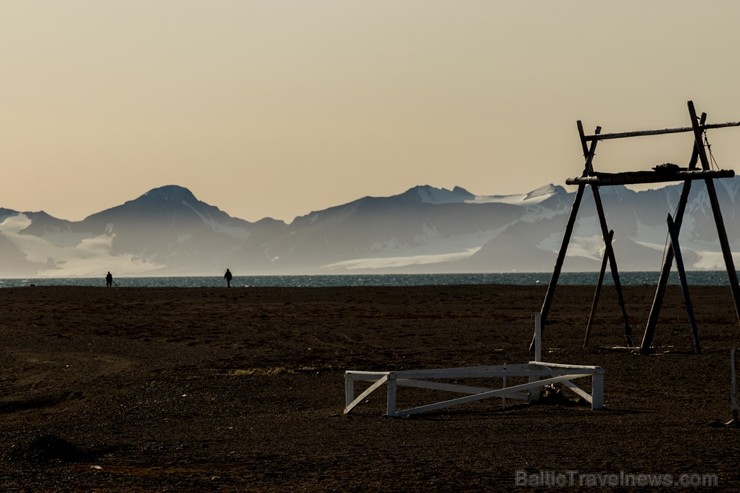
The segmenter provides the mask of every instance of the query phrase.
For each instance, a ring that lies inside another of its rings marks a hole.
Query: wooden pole
[[[628,346],[633,347],[634,343],[628,317],[626,310],[616,259],[611,243],[608,239],[609,233],[602,202],[600,196],[597,186],[591,186],[594,196],[597,211],[606,249],[606,253],[608,256],[613,280],[618,299],[618,303],[622,312],[625,325],[625,334]]]
[[[674,257],[672,242],[669,241],[652,306],[647,321],[640,350],[641,354],[649,354],[654,334],[667,287],[668,280]],[[692,183],[689,179],[684,183],[675,214],[675,228],[677,237],[679,235]],[[691,170],[695,169],[699,158],[699,151],[697,143],[695,141],[688,167]],[[700,122],[703,124],[707,117],[706,113],[702,114]]]
[[[594,158],[597,141],[593,141],[589,147],[585,139],[585,134],[582,123],[579,119],[577,122],[577,127],[585,160],[583,175],[590,175],[594,172],[592,163]],[[597,126],[595,130],[595,135],[599,135],[601,131],[601,127]]]
[[[583,348],[587,348],[594,317],[599,297],[605,274],[606,265],[608,260],[608,256],[606,250],[605,250],[601,266],[597,284],[594,296],[584,339]],[[610,230],[608,240],[610,244],[613,238],[613,230]]]
[[[543,320],[542,313],[540,312],[534,314],[535,320],[535,330],[533,344],[535,361],[541,361]],[[528,399],[531,404],[540,400],[540,387],[535,387],[528,390]],[[530,384],[540,379],[534,372],[530,373],[528,380]]]
[[[397,387],[396,376],[395,372],[390,372],[388,375],[388,379],[386,383],[387,387],[387,407],[386,414],[390,417],[396,416],[396,399]]]
[[[605,254],[608,256],[619,304],[622,310],[625,323],[625,328],[628,346],[634,346],[625,306],[615,257],[609,236],[609,232],[599,192],[597,186],[591,185],[606,249]],[[586,155],[586,160],[584,172],[584,176],[593,174],[593,168],[592,163],[595,152],[595,145],[599,140],[592,140],[591,145]],[[588,147],[582,124],[578,120],[578,129],[583,151]],[[594,135],[599,135],[602,127],[597,127]]]
[[[738,321],[740,324],[740,288],[730,246],[728,240],[714,184],[712,180],[708,179],[705,181],[715,222],[717,229],[721,248],[726,268],[736,310]]]
[[[541,313],[536,313],[534,317],[535,317],[535,353],[534,355],[536,363],[542,361],[542,320]]]
[[[669,240],[656,290],[656,291],[646,325],[640,349],[641,354],[648,354],[650,350],[666,290],[670,273],[674,258],[673,242]],[[684,184],[677,208],[674,226],[677,238],[680,231],[688,197],[691,187],[691,182],[687,180]]]
[[[572,234],[576,218],[580,205],[584,191],[585,185],[580,185],[577,190],[565,231],[552,276],[550,280],[543,304],[540,312],[542,325],[545,325],[557,285],[566,254],[570,238]],[[533,337],[530,347],[530,351],[534,350],[535,341]]]
[[[629,346],[635,346],[632,338],[625,306],[615,257],[609,237],[609,232],[599,192],[597,186],[591,185],[606,249],[605,254],[608,256],[619,304],[623,313],[625,323],[627,340]],[[589,148],[582,124],[579,120],[577,125],[582,146],[586,157],[585,168],[583,174],[584,176],[593,174],[593,169],[592,162],[595,155],[595,145],[599,140],[592,140]],[[597,127],[594,135],[599,135],[601,131],[601,127]]]
[[[732,415],[732,419],[731,423],[736,424],[738,423],[738,407],[737,388],[736,369],[735,358],[736,348],[731,348],[730,352],[731,364],[731,397]]]
[[[731,289],[736,310],[736,315],[740,324],[740,285],[738,285],[738,279],[721,212],[714,183],[711,179],[706,179],[705,182],[716,226]],[[703,170],[710,170],[710,165],[702,141],[702,127],[697,120],[696,116],[696,112],[692,101],[688,101],[688,106],[694,132],[695,142],[699,152],[699,156]]]
[[[557,286],[571,236],[574,228],[575,222],[583,195],[585,187],[585,185],[579,185],[574,200],[561,245],[556,262],[540,312],[540,321],[543,332],[546,324],[555,290]],[[589,147],[585,144],[582,123],[578,120],[577,125],[581,139],[585,160],[584,171],[584,175],[588,173],[592,168],[591,164],[595,151],[597,141],[593,141]],[[534,335],[528,350],[532,351],[535,349],[535,338]],[[596,127],[595,134],[599,134],[602,127]]]
[[[504,362],[502,369],[504,375],[502,378],[502,389],[505,389],[507,385],[506,368],[507,363]],[[502,409],[506,409],[506,398],[504,394],[501,399],[501,403]]]
[[[668,228],[675,257],[677,267],[682,288],[683,297],[689,320],[695,351],[697,354],[701,353],[701,345],[697,326],[689,293],[688,285],[681,252],[678,239],[678,232],[672,217],[668,213],[667,222]]]
[[[561,245],[552,276],[549,283],[544,302],[541,309],[542,319],[545,324],[549,313],[550,307],[562,268],[567,250],[568,244],[574,228],[575,222],[584,191],[585,185],[580,185],[577,190],[566,227],[564,236]]]

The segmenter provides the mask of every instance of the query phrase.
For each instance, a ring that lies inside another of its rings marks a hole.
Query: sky
[[[419,184],[447,188],[461,186],[478,195],[522,193],[581,174],[583,159],[575,121],[582,120],[588,134],[599,124],[603,133],[689,125],[686,102],[691,99],[711,123],[740,120],[739,1],[654,0],[508,1],[486,0],[262,0],[4,0],[0,5],[0,206],[21,211],[43,210],[60,219],[77,220],[135,198],[153,188],[171,183],[187,187],[200,199],[232,215],[252,222],[268,216],[290,222],[297,216],[364,197],[395,195]],[[593,166],[602,172],[646,169],[666,161],[685,165],[693,145],[689,134],[600,142]],[[733,169],[740,161],[740,128],[710,131],[713,154],[720,167]]]

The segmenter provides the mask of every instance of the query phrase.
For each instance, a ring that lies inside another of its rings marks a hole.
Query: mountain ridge
[[[420,185],[388,197],[365,196],[352,201],[296,217],[290,224],[267,217],[253,223],[230,215],[211,204],[200,201],[189,189],[178,185],[166,185],[152,189],[133,199],[73,222],[56,218],[43,211],[21,212],[0,208],[0,276],[28,276],[59,277],[92,276],[111,270],[120,275],[211,275],[228,267],[235,273],[276,274],[551,271],[575,194],[560,185],[549,184],[523,194],[499,195],[476,195],[461,187],[449,189]],[[601,187],[609,227],[615,231],[614,247],[621,270],[656,270],[665,245],[667,212],[673,212],[680,193],[681,184],[637,192],[623,186]],[[698,182],[693,185],[681,234],[682,248],[689,270],[723,268],[705,184]],[[591,194],[585,194],[565,263],[565,270],[598,270],[603,256],[603,242]],[[736,198],[740,190],[740,178],[719,180],[717,188],[732,250],[740,250],[740,206]]]

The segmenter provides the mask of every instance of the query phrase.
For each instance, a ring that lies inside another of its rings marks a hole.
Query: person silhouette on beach
[[[113,284],[113,278],[111,273],[109,271],[106,276],[106,287],[111,287]]]
[[[225,279],[227,283],[227,287],[230,287],[230,284],[233,277],[232,274],[228,268],[227,268],[225,273],[224,275],[224,279]]]

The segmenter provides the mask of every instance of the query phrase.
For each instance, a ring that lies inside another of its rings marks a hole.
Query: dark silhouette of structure
[[[231,281],[233,277],[233,276],[229,269],[227,268],[225,273],[224,275],[224,279],[225,279],[227,283],[227,287],[230,287]]]
[[[605,251],[584,340],[586,348],[607,264],[610,268],[625,326],[625,338],[628,346],[634,347],[635,343],[626,310],[613,247],[613,231],[609,230],[599,190],[603,186],[652,183],[683,182],[683,188],[675,213],[667,216],[668,241],[659,280],[640,349],[641,354],[651,353],[653,338],[672,265],[675,259],[696,352],[701,352],[700,342],[689,294],[685,271],[679,244],[679,234],[692,182],[696,180],[703,180],[706,186],[739,322],[740,320],[740,288],[714,184],[714,179],[735,177],[734,170],[712,169],[711,164],[715,164],[706,135],[707,130],[729,127],[740,127],[740,122],[708,124],[706,112],[698,116],[692,101],[688,101],[689,118],[691,126],[685,127],[603,134],[598,126],[592,135],[585,134],[581,120],[577,125],[585,161],[582,175],[566,180],[566,184],[578,186],[556,263],[540,313],[542,328],[547,322],[552,301],[582,198],[587,186],[592,190],[604,241]],[[609,173],[596,171],[593,166],[596,146],[599,141],[645,136],[668,134],[691,133],[694,140],[692,154],[687,167],[683,167],[670,163],[660,164],[649,170]],[[529,349],[534,348],[534,340]]]

